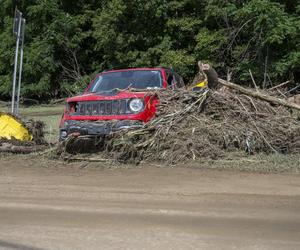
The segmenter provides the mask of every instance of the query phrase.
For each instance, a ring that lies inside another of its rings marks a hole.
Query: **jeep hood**
[[[93,93],[84,93],[84,94],[68,98],[67,97],[67,102],[73,102],[90,101],[105,100],[109,100],[135,98],[141,98],[143,99],[147,93],[147,91],[143,92],[134,92],[126,90],[122,91],[118,90],[119,91],[109,91]]]

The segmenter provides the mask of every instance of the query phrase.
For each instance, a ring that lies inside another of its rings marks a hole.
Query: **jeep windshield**
[[[115,89],[130,89],[128,88],[137,89],[152,89],[161,88],[163,83],[162,79],[161,72],[157,70],[129,70],[127,71],[120,71],[110,72],[104,73],[96,77],[91,85],[88,90],[88,92],[94,93],[96,92],[111,91]]]

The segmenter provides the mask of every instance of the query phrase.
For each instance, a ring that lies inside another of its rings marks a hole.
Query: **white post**
[[[19,71],[18,86],[17,95],[16,110],[15,112],[17,116],[19,113],[19,107],[20,93],[21,83],[22,73],[23,57],[24,40],[25,23],[25,19],[22,19],[22,37],[20,53],[20,60]]]
[[[19,44],[20,36],[21,26],[22,18],[22,14],[20,14],[20,16],[18,26],[18,30],[16,44],[15,60],[14,67],[13,84],[12,98],[12,102],[11,113],[14,114],[15,102],[15,98],[16,80],[17,75],[18,57]]]

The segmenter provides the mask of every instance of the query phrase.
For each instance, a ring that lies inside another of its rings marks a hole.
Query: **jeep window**
[[[110,91],[116,89],[125,89],[129,88],[138,89],[148,89],[161,88],[163,83],[160,71],[156,70],[130,70],[128,71],[124,71],[110,72],[104,73],[96,77],[91,85],[88,90],[88,92],[95,92]]]
[[[171,69],[167,69],[166,72],[168,88],[174,89],[177,88],[184,88],[185,86],[181,76],[176,73],[176,72]]]
[[[174,81],[174,77],[172,72],[170,72],[172,71],[168,69],[166,70],[167,84],[168,88],[174,89],[175,86]]]

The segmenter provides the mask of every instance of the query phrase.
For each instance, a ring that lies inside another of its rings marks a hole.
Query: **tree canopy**
[[[216,67],[221,76],[226,76],[228,71],[232,72],[233,79],[242,84],[248,84],[250,80],[249,69],[255,77],[258,84],[267,87],[287,79],[293,79],[299,83],[300,70],[300,0],[182,0],[79,0],[75,1],[67,0],[0,0],[0,98],[10,97],[15,47],[15,39],[12,34],[13,14],[16,6],[22,11],[26,20],[22,95],[30,98],[46,99],[64,96],[83,90],[90,78],[96,73],[105,69],[150,66],[171,66],[181,74],[186,82],[191,81],[197,70],[196,62],[200,60],[211,63]]]

